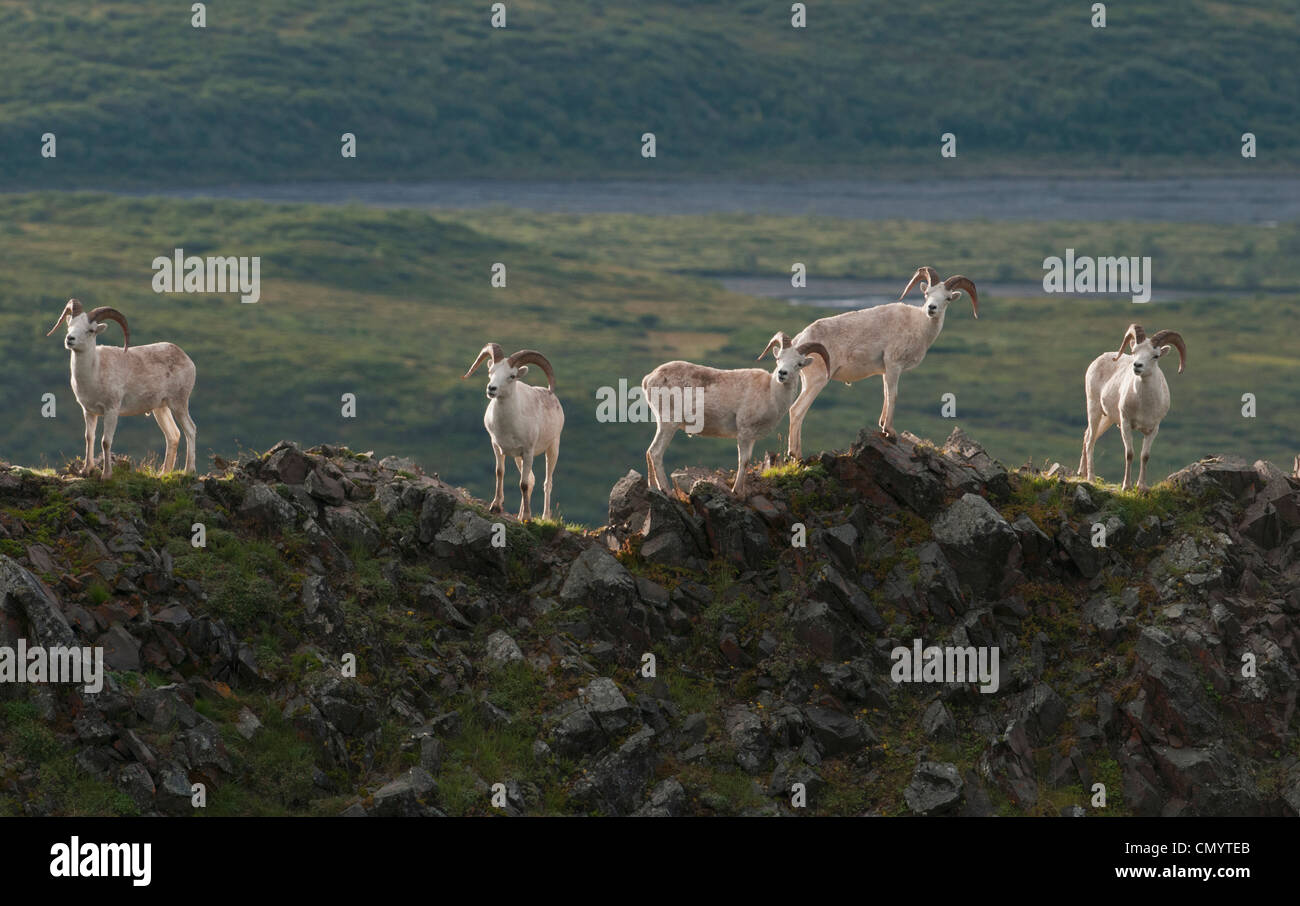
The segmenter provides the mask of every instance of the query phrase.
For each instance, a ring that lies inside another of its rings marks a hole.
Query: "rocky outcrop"
[[[894,441],[865,430],[850,449],[757,476],[747,500],[730,495],[728,475],[693,468],[675,473],[673,494],[654,492],[632,471],[611,490],[608,526],[585,534],[499,516],[409,461],[285,442],[204,478],[162,482],[123,469],[112,485],[0,467],[0,645],[96,645],[109,671],[96,694],[68,684],[0,684],[0,809],[35,815],[94,811],[171,815],[191,814],[193,784],[204,783],[212,810],[392,816],[550,813],[655,816],[731,814],[987,814],[1297,815],[1300,772],[1295,720],[1300,660],[1300,482],[1269,464],[1215,456],[1172,475],[1168,491],[1144,496],[1028,470],[1007,470],[958,428],[940,448],[907,434]],[[73,773],[94,804],[70,800],[41,779]],[[940,662],[898,668],[899,656],[935,647]]]

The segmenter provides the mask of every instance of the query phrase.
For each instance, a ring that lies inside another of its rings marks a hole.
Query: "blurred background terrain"
[[[485,341],[542,349],[553,361],[568,418],[557,479],[557,505],[568,520],[600,525],[610,485],[642,460],[653,426],[596,422],[596,393],[675,357],[726,367],[746,367],[776,329],[794,332],[820,315],[894,299],[918,264],[970,276],[983,290],[980,321],[957,304],[925,362],[902,379],[898,427],[942,441],[955,421],[940,417],[940,396],[955,393],[959,424],[1006,462],[1077,460],[1084,424],[1083,373],[1094,355],[1117,346],[1128,322],[1183,331],[1190,353],[1185,374],[1167,368],[1174,402],[1152,455],[1157,477],[1218,450],[1291,464],[1300,391],[1300,341],[1296,337],[1300,121],[1295,116],[1300,18],[1292,2],[1110,4],[1106,29],[1090,27],[1089,4],[920,1],[891,9],[839,1],[811,5],[808,29],[789,28],[789,3],[510,2],[507,29],[489,28],[487,7],[412,2],[210,3],[207,29],[191,28],[187,4],[71,1],[0,5],[0,390],[5,420],[0,459],[56,467],[81,452],[81,422],[59,342],[42,337],[69,296],[127,312],[136,344],[169,339],[187,349],[200,371],[193,404],[202,454],[266,448],[281,437],[409,456],[483,498],[492,492],[482,381],[459,379]],[[178,247],[188,255],[260,255],[262,302],[241,306],[236,296],[154,295],[150,262]],[[1044,295],[1042,259],[1070,248],[1080,255],[1151,256],[1155,291],[1143,307],[1122,296]],[[880,383],[875,380],[821,395],[806,425],[805,452],[845,447],[879,413]],[[667,464],[728,465],[735,456],[727,440],[674,445]],[[162,446],[156,425],[127,418],[114,448],[137,456]],[[1117,433],[1099,444],[1100,474],[1118,480],[1122,449]],[[1258,135],[1259,158],[1241,158],[1241,133]],[[957,135],[958,158],[939,157],[943,132]],[[641,133],[656,133],[658,157],[641,158]],[[808,265],[808,287],[790,287],[792,263]],[[357,135],[357,158],[340,157],[341,133]],[[508,286],[490,287],[492,263],[507,264]],[[341,418],[342,394],[357,394],[357,418]],[[41,135],[57,135],[57,158],[41,157]],[[40,417],[45,392],[57,397],[58,418]],[[1256,395],[1257,417],[1242,418],[1242,394]],[[785,448],[776,434],[759,448]]]

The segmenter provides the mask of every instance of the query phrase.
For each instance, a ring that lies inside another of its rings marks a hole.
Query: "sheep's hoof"
[[[490,505],[489,512],[492,514],[501,514],[503,510],[502,506],[496,504]]]

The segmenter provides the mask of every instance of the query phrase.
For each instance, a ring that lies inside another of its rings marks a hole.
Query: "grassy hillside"
[[[0,142],[3,184],[29,186],[440,176],[460,174],[637,174],[754,168],[787,175],[829,165],[934,167],[941,133],[957,134],[960,156],[944,174],[1015,167],[1027,161],[1070,171],[1086,165],[1153,168],[1174,160],[1236,173],[1299,163],[1300,125],[1293,115],[1300,19],[1291,0],[1253,0],[1248,7],[1211,0],[1135,0],[1110,6],[1106,29],[1092,28],[1088,3],[919,0],[903,5],[830,0],[810,5],[807,29],[790,28],[788,3],[663,0],[616,4],[563,0],[517,0],[508,4],[508,28],[491,29],[488,4],[431,3],[426,0],[226,0],[208,6],[206,29],[190,27],[190,5],[161,0],[64,0],[0,3]],[[1237,148],[1245,130],[1259,136],[1260,160],[1243,162]],[[650,130],[659,138],[658,160],[640,159],[639,137]],[[359,138],[355,161],[339,156],[340,134],[351,131]],[[39,136],[58,135],[58,158],[41,158]]]
[[[712,267],[734,248],[753,248],[757,270],[783,271],[790,256],[782,236],[800,234],[810,267],[867,277],[906,279],[896,263],[928,261],[946,271],[961,269],[975,279],[1031,276],[1033,255],[1024,249],[1026,230],[1064,242],[1076,233],[1092,242],[1146,230],[1161,250],[1155,273],[1213,273],[1201,258],[1216,242],[1229,253],[1251,245],[1261,260],[1255,285],[1225,270],[1223,286],[1286,286],[1286,277],[1264,263],[1294,241],[1294,229],[1107,226],[897,223],[875,228],[891,236],[888,256],[835,221],[664,218],[602,231],[564,217],[436,216],[410,211],[44,194],[0,197],[0,256],[18,264],[0,271],[0,402],[6,417],[0,460],[58,466],[81,452],[82,420],[68,381],[68,358],[56,337],[43,338],[68,296],[127,312],[136,344],[174,340],[196,360],[199,375],[193,405],[202,450],[230,456],[242,447],[264,449],[282,437],[408,455],[483,498],[491,495],[492,457],[482,423],[483,381],[459,379],[484,341],[543,349],[554,361],[567,422],[557,480],[557,504],[569,520],[603,523],[608,488],[630,468],[642,469],[652,426],[596,422],[596,388],[637,383],[652,366],[675,357],[746,368],[774,330],[794,332],[821,312],[726,292],[710,280],[665,272],[666,267]],[[1236,303],[1199,299],[1141,307],[1117,301],[1011,300],[986,292],[980,321],[957,307],[924,364],[903,378],[896,423],[923,436],[945,437],[954,422],[939,416],[941,394],[957,394],[959,423],[980,436],[994,455],[1017,465],[1031,455],[1076,464],[1083,425],[1082,374],[1094,354],[1115,347],[1130,320],[1183,330],[1191,354],[1186,374],[1169,374],[1175,404],[1153,452],[1151,469],[1161,476],[1209,452],[1227,450],[1289,464],[1295,451],[1294,414],[1300,406],[1300,341],[1290,332],[1262,329],[1295,309],[1300,293],[1256,294],[1247,290]],[[243,306],[235,296],[154,295],[150,262],[178,246],[189,254],[262,256],[262,302]],[[843,447],[879,413],[879,381],[827,388],[805,426],[805,451]],[[729,466],[736,455],[729,441],[677,439],[666,463]],[[161,449],[161,434],[148,418],[124,419],[115,449],[136,456]],[[1119,437],[1112,433],[1098,447],[1101,474],[1116,480],[1122,468]],[[1258,418],[1241,418],[1241,394],[1257,394]],[[490,266],[507,264],[508,287],[490,288]],[[58,418],[41,418],[41,396],[55,393]],[[357,396],[357,418],[341,417],[343,393]],[[1099,251],[1147,249],[1118,240]],[[700,237],[693,254],[682,237]],[[783,448],[774,435],[762,447]]]
[[[901,279],[900,291],[909,275],[898,271],[909,264],[932,263],[947,272],[978,273],[982,280],[1042,282],[1044,257],[1064,255],[1068,247],[1080,255],[1150,256],[1157,288],[1300,290],[1300,280],[1293,263],[1300,254],[1300,222],[1261,226],[1113,222],[915,222],[740,214],[653,216],[634,214],[559,214],[491,208],[456,213],[456,220],[484,233],[523,243],[541,245],[559,255],[584,255],[597,260],[621,259],[662,270],[700,275],[723,274],[790,276],[793,261],[806,263],[810,285],[824,277]]]

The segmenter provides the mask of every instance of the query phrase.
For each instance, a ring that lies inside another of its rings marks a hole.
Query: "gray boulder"
[[[1010,525],[984,498],[972,493],[966,493],[943,512],[933,523],[932,530],[945,554],[960,578],[978,594],[986,594],[995,590],[1001,578],[1009,555],[1018,542],[1016,534]]]
[[[0,555],[0,612],[22,617],[35,641],[45,647],[75,645],[75,637],[58,603],[46,587],[30,572],[8,556]]]
[[[602,676],[592,679],[581,691],[579,700],[584,709],[591,715],[604,733],[613,736],[630,726],[635,712],[615,683],[611,678]]]
[[[523,654],[519,646],[509,634],[502,630],[496,630],[488,636],[485,646],[485,656],[488,663],[493,666],[502,666],[509,663],[523,660]]]
[[[415,766],[374,793],[372,808],[368,814],[379,817],[417,817],[425,814],[438,790],[437,782],[424,768]]]
[[[964,783],[956,766],[950,763],[922,762],[917,767],[904,793],[905,802],[913,813],[923,816],[939,815],[955,810],[960,803]]]
[[[582,552],[571,566],[559,594],[561,601],[569,606],[582,605],[593,611],[608,607],[626,606],[637,599],[636,582],[624,566],[607,551],[598,547],[590,547]]]
[[[269,528],[281,528],[294,524],[296,517],[296,513],[292,505],[268,485],[257,483],[248,488],[239,510],[241,515]]]

